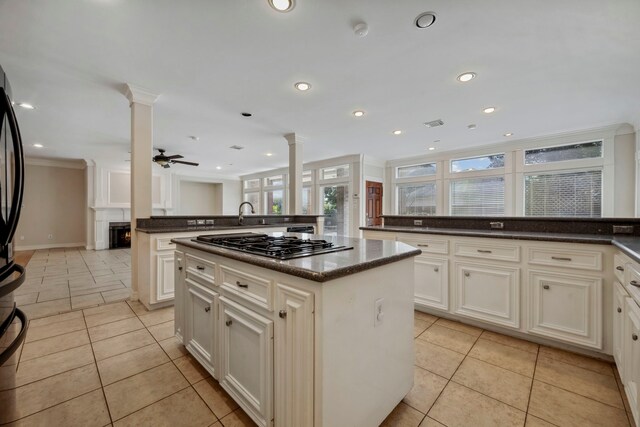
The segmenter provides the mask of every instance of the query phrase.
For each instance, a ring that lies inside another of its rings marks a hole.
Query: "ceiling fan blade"
[[[183,156],[178,154],[176,155],[166,156],[167,159],[171,160],[175,159],[179,159],[183,158]]]
[[[199,163],[190,162],[186,161],[175,160],[171,160],[171,163],[176,163],[188,165],[195,166],[199,166]]]

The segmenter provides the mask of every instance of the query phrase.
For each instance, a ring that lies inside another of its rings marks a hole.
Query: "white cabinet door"
[[[259,426],[272,426],[273,420],[273,322],[223,296],[220,298],[221,318],[220,363],[220,384]]]
[[[184,260],[184,253],[180,251],[175,251],[174,256],[175,272],[174,270],[175,297],[174,301],[175,319],[174,323],[175,327],[175,336],[183,343],[184,331],[184,296],[186,290]]]
[[[623,359],[624,359],[623,350],[624,323],[625,319],[626,302],[625,301],[628,296],[623,286],[616,281],[614,283],[613,312],[613,354],[620,376],[624,383],[625,377]]]
[[[625,365],[623,369],[625,373],[624,387],[635,421],[636,426],[640,425],[639,411],[640,403],[639,397],[640,377],[640,341],[638,337],[640,336],[640,307],[630,298],[626,298],[625,318],[623,340],[623,356]]]
[[[486,264],[456,263],[455,268],[456,273],[454,311],[457,314],[512,328],[518,328],[520,323],[519,306],[519,281],[520,269]]]
[[[448,310],[449,306],[448,291],[449,293],[448,272],[448,260],[444,259],[433,259],[419,256],[415,258],[415,303],[420,306],[431,307],[443,310]]]
[[[584,277],[573,275],[530,270],[529,275],[530,303],[530,324],[529,332],[580,345],[602,349],[602,279],[594,277]]]
[[[279,310],[275,334],[275,403],[275,424],[279,427],[313,426],[314,394],[314,294],[309,292],[286,285],[278,283],[276,289],[276,309]]]
[[[184,279],[187,285],[185,299],[185,346],[189,351],[210,373],[215,378],[217,378],[216,361],[217,314],[218,308],[217,301],[219,294],[197,283],[190,279]]]
[[[174,280],[175,276],[174,259],[174,255],[172,251],[171,253],[161,254],[156,255],[157,269],[157,276],[155,302],[160,302],[174,298]]]

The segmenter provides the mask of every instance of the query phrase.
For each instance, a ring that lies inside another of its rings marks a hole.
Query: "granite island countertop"
[[[174,243],[213,254],[244,262],[265,268],[317,282],[324,282],[350,275],[415,256],[420,254],[421,250],[401,242],[315,235],[305,234],[305,238],[316,238],[331,241],[336,245],[354,247],[352,249],[286,260],[281,260],[195,242],[190,238],[183,238],[171,239]],[[301,236],[296,233],[284,233],[285,236]]]

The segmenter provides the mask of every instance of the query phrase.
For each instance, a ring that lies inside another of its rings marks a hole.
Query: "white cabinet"
[[[186,347],[193,355],[210,373],[215,378],[217,378],[216,362],[217,316],[218,305],[217,301],[219,294],[210,289],[199,284],[190,279],[185,279],[186,291],[184,304],[185,308],[184,313],[185,317],[185,338],[184,342]]]
[[[175,273],[174,260],[174,253],[166,253],[157,255],[156,254],[157,275],[157,280],[156,295],[155,302],[161,302],[173,299],[174,295],[175,282],[174,277]]]
[[[420,306],[431,307],[444,310],[449,310],[449,300],[448,295],[449,291],[448,260],[444,259],[427,258],[422,256],[415,257],[415,303]]]
[[[455,263],[455,282],[453,311],[457,314],[512,328],[519,327],[520,286],[519,281],[520,269],[516,268],[481,264],[463,263]]]
[[[174,251],[174,263],[175,267],[174,276],[174,283],[177,284],[175,291],[174,312],[174,316],[175,334],[179,341],[183,343],[184,333],[184,282],[185,278],[184,257],[184,253],[180,251]]]
[[[613,309],[613,355],[620,374],[621,378],[625,378],[624,367],[623,343],[624,327],[626,312],[626,301],[628,295],[623,286],[619,282],[614,282]]]
[[[594,277],[582,277],[576,275],[542,271],[530,270],[529,275],[530,301],[529,332],[573,343],[598,349],[602,349],[602,279]]]
[[[276,289],[276,308],[278,312],[275,334],[275,374],[276,378],[275,387],[275,423],[279,427],[313,426],[313,406],[314,390],[313,386],[314,362],[314,294],[306,291],[283,284],[278,283]]]
[[[624,389],[627,395],[631,410],[636,421],[635,426],[639,425],[639,410],[640,402],[639,398],[640,376],[640,342],[638,338],[640,335],[640,309],[633,299],[627,297],[626,304],[623,340],[623,349],[624,365],[623,369],[624,375],[623,379]]]
[[[220,298],[221,322],[220,357],[220,384],[252,417],[261,426],[272,426],[273,419],[273,322],[267,318],[223,296]]]

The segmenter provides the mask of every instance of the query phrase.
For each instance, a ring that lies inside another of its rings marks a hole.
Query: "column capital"
[[[306,139],[299,135],[295,133],[289,133],[284,135],[284,137],[287,141],[289,146],[298,143],[302,143],[306,141]]]
[[[149,106],[152,106],[160,95],[156,94],[149,90],[133,84],[127,83],[125,85],[125,95],[130,102],[131,103],[137,103]]]

